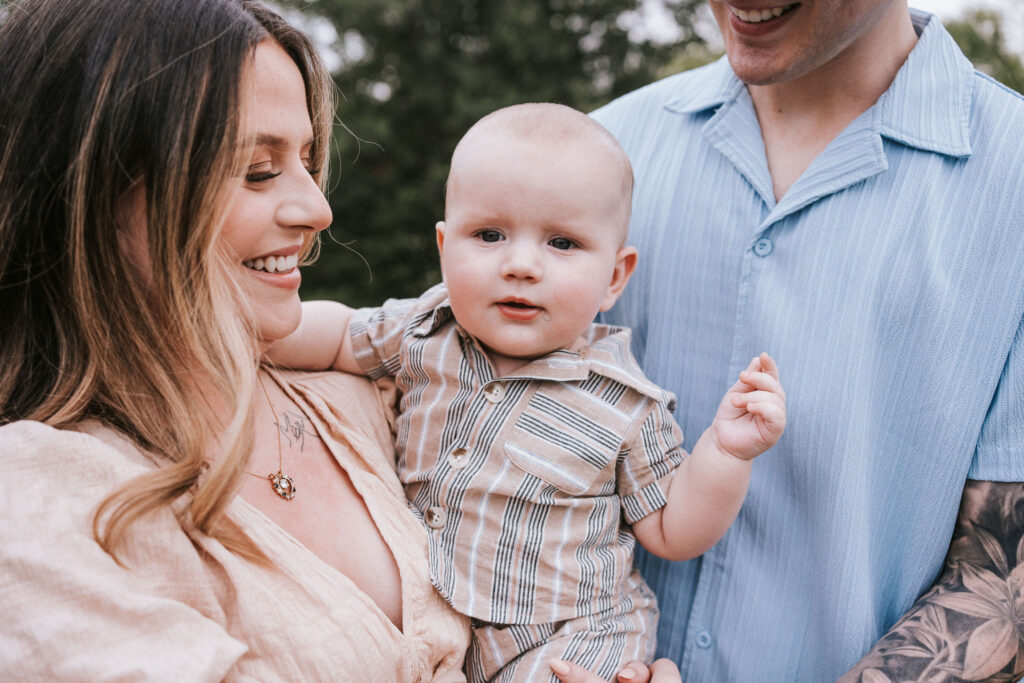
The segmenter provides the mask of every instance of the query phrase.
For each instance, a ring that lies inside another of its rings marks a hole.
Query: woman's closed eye
[[[265,171],[259,172],[251,172],[245,176],[246,182],[251,183],[259,183],[268,181],[281,175],[281,172]]]
[[[271,180],[282,175],[283,170],[273,171],[272,162],[261,162],[263,163],[254,164],[250,167],[245,177],[246,182],[252,184],[257,184]],[[310,168],[310,159],[302,158],[303,167],[310,176],[316,180],[321,172],[321,168]]]
[[[265,160],[263,161],[254,163],[250,165],[246,174],[245,179],[247,183],[262,183],[282,175],[280,171],[274,171],[272,160]]]

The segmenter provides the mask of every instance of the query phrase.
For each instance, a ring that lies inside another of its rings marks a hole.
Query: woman
[[[342,375],[290,378],[257,370],[260,350],[296,326],[300,313],[296,261],[305,258],[332,216],[321,191],[332,111],[328,76],[308,40],[258,4],[219,0],[41,0],[14,7],[0,32],[0,330],[0,449],[7,475],[0,494],[6,528],[0,559],[6,615],[0,679],[154,679],[459,680],[467,627],[434,593],[428,581],[419,526],[407,511],[389,466],[391,438],[378,397],[368,384]]]
[[[394,473],[390,428],[377,390],[363,380],[335,373],[287,376],[259,366],[262,350],[297,326],[299,270],[332,217],[322,191],[333,110],[329,78],[309,40],[262,6],[242,0],[27,0],[9,10],[0,31],[0,451],[3,464],[0,505],[5,525],[0,553],[0,602],[6,619],[0,651],[0,678],[13,680],[180,679],[459,681],[469,627],[435,593],[428,579],[423,531],[407,509]],[[575,668],[565,680],[583,678]]]

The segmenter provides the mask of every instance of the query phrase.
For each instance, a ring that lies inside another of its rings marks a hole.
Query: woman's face
[[[294,331],[302,317],[298,292],[301,276],[296,265],[299,253],[312,234],[329,226],[332,218],[331,210],[315,179],[318,169],[311,168],[310,152],[313,136],[302,75],[296,65],[280,45],[268,38],[256,47],[252,70],[246,76],[242,89],[243,132],[253,149],[245,177],[230,198],[219,243],[229,257],[255,316],[260,336],[264,342],[272,342]]]

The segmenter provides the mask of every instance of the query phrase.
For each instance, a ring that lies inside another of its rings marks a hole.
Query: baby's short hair
[[[572,141],[604,146],[620,166],[623,191],[628,201],[631,201],[633,185],[633,171],[628,157],[615,137],[593,118],[571,107],[555,103],[537,102],[512,105],[497,110],[481,118],[470,128],[457,145],[452,157],[452,170],[455,166],[461,149],[478,137],[491,134],[509,134],[527,141],[549,141],[554,144]]]

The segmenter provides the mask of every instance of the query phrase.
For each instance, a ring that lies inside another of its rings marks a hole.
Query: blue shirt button
[[[696,634],[696,638],[695,640],[696,644],[699,648],[706,649],[710,647],[712,643],[712,638],[709,632],[705,630],[701,630]]]
[[[771,240],[767,238],[761,238],[756,241],[753,248],[755,254],[761,257],[767,257],[773,250],[773,244]]]

